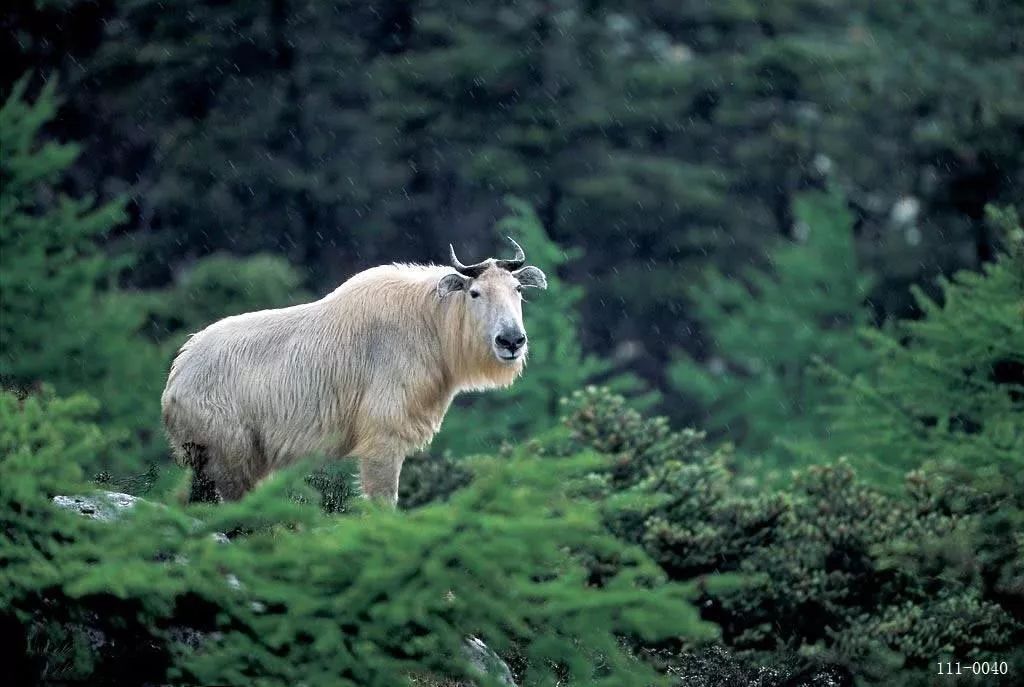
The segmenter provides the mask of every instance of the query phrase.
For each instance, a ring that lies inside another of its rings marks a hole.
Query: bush
[[[240,503],[190,509],[142,504],[113,525],[85,520],[53,507],[51,493],[78,485],[67,459],[96,448],[96,432],[80,416],[87,408],[59,400],[16,399],[4,394],[0,483],[0,625],[12,632],[29,664],[16,666],[26,680],[103,680],[228,684],[299,682],[306,684],[395,685],[415,671],[469,677],[460,648],[464,634],[475,633],[500,652],[514,646],[525,657],[525,685],[560,679],[589,684],[646,685],[656,681],[651,669],[622,651],[621,638],[649,641],[681,635],[704,639],[715,634],[687,601],[695,592],[689,585],[663,584],[661,572],[637,549],[604,534],[594,506],[568,495],[563,486],[601,461],[585,457],[552,462],[526,458],[480,461],[473,485],[452,495],[449,502],[405,513],[381,512],[364,503],[357,512],[335,519],[287,497],[302,471],[273,478]],[[618,563],[599,585],[588,584],[588,570],[567,552],[586,548]],[[210,534],[226,531],[239,533],[231,544],[218,543]],[[44,429],[49,426],[68,432],[63,438]]]
[[[430,503],[445,501],[456,491],[469,484],[473,477],[467,461],[453,459],[448,455],[436,456],[420,453],[407,458],[403,466],[399,490],[399,507],[406,509],[415,508]]]
[[[612,467],[592,477],[609,529],[626,542],[641,544],[674,581],[697,581],[709,574],[737,573],[746,583],[705,593],[700,603],[705,618],[721,624],[725,645],[774,665],[790,649],[809,659],[839,663],[864,679],[891,682],[896,673],[922,681],[937,661],[1012,656],[1024,638],[1023,551],[1018,525],[1024,492],[1018,479],[1015,495],[985,491],[938,473],[911,473],[899,493],[881,490],[858,477],[847,462],[805,469],[790,487],[755,491],[726,468],[732,459],[728,449],[709,450],[694,432],[672,432],[663,421],[644,419],[607,391],[594,389],[575,395],[567,420],[578,450],[596,449],[612,453]]]

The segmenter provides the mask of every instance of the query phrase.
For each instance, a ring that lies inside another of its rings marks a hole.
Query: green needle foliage
[[[967,657],[1005,660],[1023,667],[1024,615],[1024,539],[1019,535],[1024,492],[1019,476],[1000,491],[964,484],[958,476],[919,472],[909,473],[896,493],[876,487],[844,462],[803,470],[792,484],[775,489],[755,488],[726,469],[732,458],[727,449],[710,449],[696,432],[671,430],[663,420],[645,418],[605,390],[591,389],[574,395],[566,419],[573,439],[569,453],[590,448],[610,454],[613,468],[592,476],[589,493],[601,503],[607,526],[623,540],[641,545],[674,581],[698,581],[710,574],[735,573],[744,583],[706,588],[700,600],[703,616],[720,624],[725,645],[765,666],[777,665],[792,651],[811,663],[822,661],[838,664],[863,681],[881,684],[931,684],[935,661]],[[667,665],[687,664],[686,651],[661,654]],[[1013,668],[1002,684],[1012,684]]]
[[[91,197],[73,198],[61,192],[62,179],[80,152],[76,145],[40,141],[42,130],[55,119],[59,105],[52,80],[31,103],[24,98],[27,80],[20,80],[0,109],[0,339],[0,384],[26,389],[48,381],[62,393],[85,391],[100,400],[103,417],[121,430],[141,431],[156,425],[156,406],[151,399],[159,396],[157,352],[135,335],[142,323],[142,313],[120,300],[113,282],[125,265],[102,253],[97,242],[125,221],[124,202],[120,200],[98,205]]]
[[[857,268],[852,230],[853,218],[842,197],[834,191],[804,193],[795,204],[797,242],[785,242],[773,248],[767,257],[772,271],[748,270],[733,279],[713,269],[702,283],[689,290],[694,307],[712,343],[711,358],[702,364],[691,358],[680,358],[670,369],[671,382],[679,392],[699,403],[704,412],[698,425],[729,437],[751,462],[765,463],[769,468],[789,465],[794,459],[782,442],[798,443],[821,438],[823,425],[819,411],[830,395],[814,360],[825,360],[840,370],[852,373],[863,369],[868,358],[857,342],[857,329],[868,323],[868,312],[864,306],[869,284]]]
[[[940,280],[941,300],[932,299],[916,286],[912,292],[923,314],[919,320],[897,322],[889,331],[868,330],[863,333],[870,347],[870,364],[858,376],[835,372],[843,389],[839,402],[831,407],[831,448],[870,460],[874,467],[901,470],[936,461],[980,477],[1019,472],[1024,466],[1024,232],[1015,211],[988,208],[994,232],[1005,237],[1005,251],[979,272],[962,271],[949,280]]]
[[[716,634],[690,603],[695,587],[664,582],[664,576],[638,548],[612,538],[604,529],[593,504],[572,496],[565,486],[605,461],[592,455],[555,463],[537,458],[479,462],[472,486],[453,495],[449,502],[400,513],[364,506],[351,515],[332,518],[287,496],[299,474],[280,475],[239,504],[193,509],[143,504],[113,523],[92,522],[53,507],[51,493],[76,488],[74,464],[66,460],[97,448],[98,432],[83,415],[89,408],[80,401],[30,397],[22,401],[4,393],[0,418],[0,625],[13,633],[16,651],[29,661],[15,667],[33,680],[117,680],[237,685],[290,683],[369,686],[402,684],[412,673],[472,677],[460,648],[465,634],[481,635],[496,651],[514,651],[525,660],[522,684],[650,685],[659,681],[649,666],[624,652],[623,639],[644,643],[676,637],[711,638]],[[575,551],[588,550],[616,564],[596,581]],[[213,532],[237,532],[231,544],[216,541]]]

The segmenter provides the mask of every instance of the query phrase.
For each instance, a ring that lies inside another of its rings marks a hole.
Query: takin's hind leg
[[[255,485],[252,477],[243,470],[245,457],[249,456],[250,452],[240,449],[234,453],[228,454],[211,446],[200,446],[196,444],[184,444],[185,464],[192,468],[193,475],[188,503],[219,503],[225,501],[238,501]]]
[[[215,453],[211,453],[210,460],[207,467],[207,473],[214,483],[222,501],[238,501],[252,490],[259,480],[267,474],[267,463],[260,439],[255,430],[239,426],[235,433],[223,435]]]
[[[245,481],[230,477],[218,477],[216,480],[216,489],[222,500],[230,502],[239,500],[252,489],[253,485]]]
[[[192,471],[191,483],[187,503],[217,503],[222,500],[215,483],[208,473],[207,469],[209,458],[206,448],[197,444],[189,442],[182,445],[182,450],[184,458],[184,462]]]

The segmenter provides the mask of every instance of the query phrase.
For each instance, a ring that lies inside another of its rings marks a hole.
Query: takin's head
[[[506,260],[490,258],[474,265],[463,265],[456,256],[454,247],[450,246],[452,265],[457,273],[445,275],[437,284],[438,297],[460,297],[466,299],[465,307],[475,330],[484,338],[484,344],[502,365],[516,365],[525,358],[527,351],[527,336],[522,317],[522,289],[531,287],[547,289],[545,274],[535,266],[525,266],[525,255],[521,247],[509,237],[516,250],[516,257]]]

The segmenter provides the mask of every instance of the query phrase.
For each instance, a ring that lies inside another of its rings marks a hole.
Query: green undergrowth
[[[182,509],[172,504],[143,503],[114,523],[95,522],[56,508],[49,496],[87,488],[71,457],[95,449],[99,437],[88,421],[89,405],[50,397],[19,398],[3,395],[0,599],[4,626],[20,639],[15,654],[27,656],[16,668],[32,681],[117,679],[198,684],[309,684],[396,685],[414,672],[470,677],[460,646],[467,633],[483,637],[495,651],[520,654],[523,684],[554,684],[562,679],[581,684],[646,685],[658,681],[652,668],[630,655],[626,646],[680,636],[696,639],[715,637],[715,627],[701,620],[689,600],[697,593],[694,585],[666,583],[665,575],[639,548],[613,538],[602,526],[595,504],[573,496],[568,486],[579,475],[600,469],[606,459],[591,453],[555,463],[539,458],[476,460],[472,485],[451,495],[450,500],[405,512],[384,511],[359,500],[350,502],[344,516],[330,516],[314,505],[316,493],[302,486],[303,467],[273,477],[240,503]],[[596,580],[582,551],[614,564]],[[231,543],[219,543],[214,533],[230,533]],[[306,504],[295,498],[296,489],[306,489]]]

